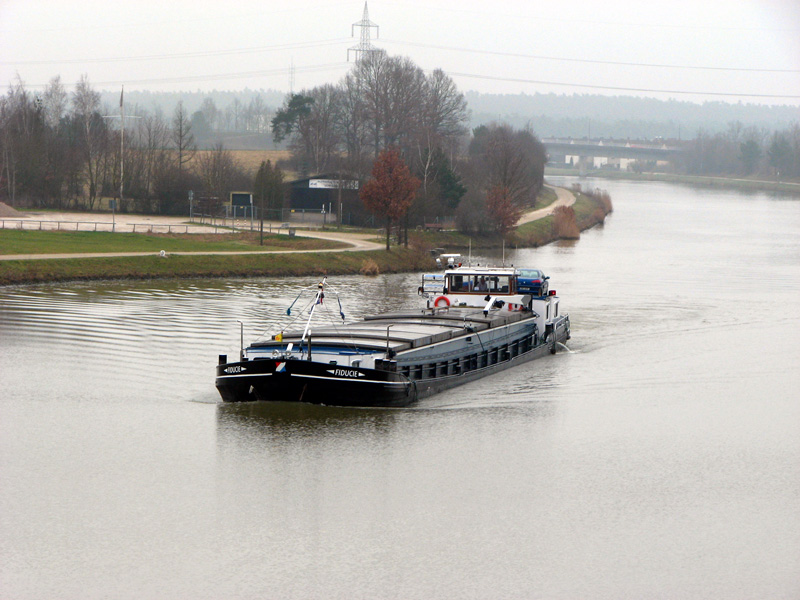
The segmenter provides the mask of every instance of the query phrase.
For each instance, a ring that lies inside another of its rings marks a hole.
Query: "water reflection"
[[[221,441],[235,437],[239,441],[251,441],[256,438],[269,442],[271,440],[290,440],[299,441],[303,438],[331,435],[340,436],[360,436],[367,432],[371,434],[387,432],[395,422],[396,416],[393,410],[358,409],[323,406],[301,403],[267,402],[246,402],[244,403],[222,403],[217,406],[217,429]]]

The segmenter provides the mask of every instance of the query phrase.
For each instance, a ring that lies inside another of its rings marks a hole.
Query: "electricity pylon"
[[[369,20],[367,1],[365,3],[362,20],[353,24],[351,28],[351,36],[354,36],[354,30],[356,26],[361,28],[359,44],[348,49],[347,59],[349,63],[351,50],[355,55],[356,63],[366,53],[374,52],[378,50],[372,46],[370,40],[370,30],[372,27],[376,28],[376,37],[379,37],[379,26]]]

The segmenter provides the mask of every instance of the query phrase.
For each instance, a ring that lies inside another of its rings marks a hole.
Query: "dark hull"
[[[358,369],[296,359],[280,361],[265,359],[224,364],[217,367],[216,386],[224,400],[229,402],[258,400],[271,401],[307,402],[317,404],[345,406],[407,406],[416,400],[415,385],[406,378],[396,373],[372,369]]]
[[[285,360],[263,359],[217,365],[216,386],[225,402],[254,401],[252,400],[303,402],[326,405],[372,407],[403,407],[434,394],[555,352],[556,343],[569,340],[569,327],[560,327],[547,341],[505,360],[456,374],[429,378],[411,379],[399,373],[375,369],[343,367],[317,362],[295,359]]]

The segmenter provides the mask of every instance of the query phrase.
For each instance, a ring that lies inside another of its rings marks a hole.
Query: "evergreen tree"
[[[283,207],[285,194],[284,175],[281,169],[277,166],[273,167],[270,160],[266,162],[262,161],[256,174],[253,185],[254,200],[259,203],[261,216],[260,218],[261,228],[261,243],[263,246],[263,222],[266,215],[276,217],[280,216],[280,211]]]

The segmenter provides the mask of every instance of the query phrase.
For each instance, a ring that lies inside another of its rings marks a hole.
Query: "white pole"
[[[120,168],[120,202],[122,202],[124,185],[124,138],[125,124],[124,101],[123,102],[124,94],[124,85],[122,85],[121,100],[120,99],[121,119],[121,145]]]
[[[120,99],[120,113],[119,117],[112,115],[102,117],[105,118],[121,118],[120,155],[120,182],[119,201],[122,202],[124,190],[124,132],[125,128],[124,101],[124,86],[123,84]],[[112,205],[112,231],[115,231],[115,221],[116,201]],[[141,117],[134,116],[132,118],[136,119]]]
[[[312,306],[309,317],[306,324],[303,334],[301,338],[301,342],[305,340],[310,328],[310,326],[316,306],[320,303],[321,298],[324,292],[324,287],[326,283],[327,277],[323,277],[322,281],[318,285],[318,289],[316,294],[314,303]]]

